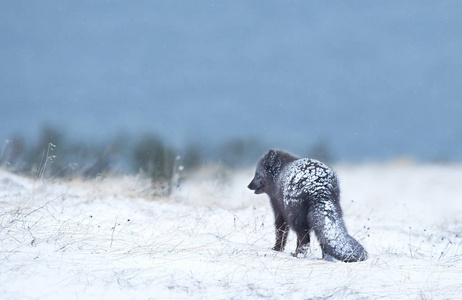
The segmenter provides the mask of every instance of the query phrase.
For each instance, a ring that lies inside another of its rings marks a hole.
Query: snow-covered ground
[[[462,165],[424,165],[403,162],[399,163],[333,166],[340,179],[344,217],[350,234],[363,244],[369,252],[369,259],[359,264],[323,261],[317,241],[313,240],[310,254],[304,259],[291,257],[295,247],[295,234],[291,233],[287,249],[281,253],[270,250],[274,243],[273,216],[267,197],[254,195],[246,187],[253,175],[253,170],[213,173],[204,171],[187,180],[169,197],[152,197],[148,181],[138,177],[108,178],[89,181],[35,181],[0,170],[0,299],[88,299],[237,298],[272,298],[297,299],[318,297],[339,299],[352,298],[461,298],[462,291]]]

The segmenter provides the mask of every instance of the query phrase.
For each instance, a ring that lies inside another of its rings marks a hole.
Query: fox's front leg
[[[283,218],[280,214],[279,214],[275,216],[275,225],[276,241],[275,246],[271,249],[278,251],[283,251],[285,247],[287,241],[287,237],[289,229],[289,225],[288,224]]]

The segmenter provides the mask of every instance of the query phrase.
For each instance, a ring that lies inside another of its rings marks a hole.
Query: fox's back
[[[289,163],[285,166],[284,166],[279,175],[279,183],[284,199],[285,204],[300,199],[308,197],[312,199],[323,199],[332,198],[332,195],[337,200],[339,195],[338,180],[333,170],[323,163],[314,159],[302,158]]]

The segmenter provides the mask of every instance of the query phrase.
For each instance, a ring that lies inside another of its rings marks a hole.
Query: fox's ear
[[[265,167],[268,172],[273,176],[277,174],[282,164],[277,152],[273,150],[269,150],[269,151],[266,155],[266,160]]]
[[[266,156],[267,157],[267,161],[268,165],[273,165],[277,158],[277,153],[276,151],[271,149],[272,150],[269,150]]]

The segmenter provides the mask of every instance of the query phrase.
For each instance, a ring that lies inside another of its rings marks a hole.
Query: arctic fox
[[[340,261],[353,262],[365,260],[368,255],[362,245],[349,235],[342,218],[342,212],[339,202],[340,193],[338,180],[335,174],[328,166],[316,160],[305,158],[300,159],[282,151],[276,150],[271,150],[258,161],[254,178],[248,186],[256,194],[265,193],[269,196],[275,219],[276,243],[272,250],[283,251],[286,243],[289,227],[297,233],[297,246],[294,256],[300,254],[304,255],[309,248],[310,233],[313,229],[321,247],[324,259],[329,255]]]

